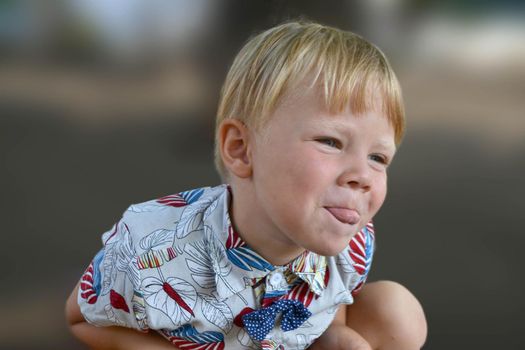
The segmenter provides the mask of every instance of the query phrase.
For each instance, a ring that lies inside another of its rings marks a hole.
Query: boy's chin
[[[344,242],[336,244],[327,244],[322,247],[316,247],[313,249],[309,249],[310,251],[323,256],[335,256],[342,252],[348,245],[350,240],[347,241],[349,242]]]

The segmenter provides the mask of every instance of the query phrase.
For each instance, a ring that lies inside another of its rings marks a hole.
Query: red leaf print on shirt
[[[202,195],[204,193],[204,189],[196,189],[192,190],[186,191],[175,194],[162,197],[156,200],[157,202],[168,206],[177,207],[182,207],[193,203],[199,199]]]
[[[93,286],[93,263],[90,263],[89,267],[86,270],[80,281],[81,297],[85,299],[88,304],[94,304],[97,300],[98,296]]]
[[[183,197],[178,194],[172,194],[174,195],[170,195],[162,197],[158,199],[157,200],[158,203],[174,207],[182,207],[187,205],[186,201]]]
[[[115,290],[111,289],[110,292],[110,302],[112,306],[116,309],[119,309],[124,311],[129,314],[129,309],[123,296],[116,292]]]
[[[193,310],[191,309],[181,297],[171,286],[171,285],[166,282],[164,282],[162,286],[163,289],[168,295],[171,298],[184,309],[193,316],[194,316]]]
[[[284,299],[297,300],[303,303],[307,308],[311,303],[312,301],[318,297],[311,289],[309,285],[306,281],[301,281],[301,282],[293,286],[291,290],[284,296]],[[329,267],[327,265],[324,279],[324,283],[326,287],[329,281],[330,273]]]
[[[250,307],[244,307],[246,308],[242,309],[240,313],[234,318],[233,323],[237,326],[241,328],[244,328],[244,323],[242,319],[242,316],[253,311],[254,311],[254,309]]]
[[[175,326],[180,326],[189,322],[192,317],[195,317],[193,310],[197,301],[197,293],[194,287],[186,281],[177,277],[169,277],[165,280],[150,276],[145,278],[142,282],[141,286],[146,304],[164,313],[172,321]]]
[[[353,266],[358,274],[362,276],[367,273],[370,268],[372,255],[372,241],[373,237],[371,231],[368,235],[366,231],[370,228],[368,225],[357,233],[351,240],[349,245],[350,249],[348,253],[353,262]]]
[[[356,295],[362,287],[366,280],[371,266],[373,252],[374,230],[373,224],[370,221],[366,226],[353,237],[349,245],[350,248],[348,253],[352,261],[352,265],[356,272],[361,276],[361,280],[357,283],[356,287],[352,291],[352,295]]]

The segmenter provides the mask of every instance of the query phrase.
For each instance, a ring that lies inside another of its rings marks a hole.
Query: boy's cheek
[[[385,190],[381,193],[376,195],[376,198],[371,202],[370,213],[370,218],[368,218],[368,221],[372,220],[374,217],[380,210],[385,201],[386,197],[386,187]]]

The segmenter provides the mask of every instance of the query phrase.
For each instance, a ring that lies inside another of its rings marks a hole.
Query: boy
[[[114,228],[103,235],[104,248],[97,254],[69,299],[66,310],[73,334],[96,349],[166,349],[176,347],[182,349],[303,349],[309,346],[316,349],[419,349],[426,338],[426,322],[419,302],[405,289],[394,282],[376,282],[363,286],[369,270],[375,239],[371,220],[383,203],[386,194],[387,170],[404,133],[404,115],[399,84],[385,57],[377,48],[356,35],[318,24],[292,22],[275,27],[251,39],[238,54],[225,81],[218,112],[216,139],[216,166],[228,185],[188,191],[131,206]],[[143,331],[156,330],[173,344],[163,341],[152,332],[144,334],[121,327],[100,328],[92,326],[124,326]]]

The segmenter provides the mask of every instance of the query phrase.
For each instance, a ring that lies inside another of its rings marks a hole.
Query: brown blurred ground
[[[230,39],[228,43],[210,45],[224,50],[178,55],[172,64],[152,64],[139,68],[115,69],[112,63],[80,64],[74,60],[30,59],[14,55],[0,64],[0,208],[5,231],[2,237],[4,270],[0,276],[2,321],[0,327],[0,349],[64,349],[83,348],[66,331],[62,304],[100,244],[99,235],[111,226],[127,205],[185,189],[219,183],[212,161],[214,112],[220,84],[229,61],[251,31],[276,23],[281,13],[302,14],[340,26],[353,19],[359,24],[359,15],[338,15],[348,4],[327,10],[316,5],[288,7],[276,2],[256,2],[253,8],[231,10],[230,24],[224,24],[217,38]],[[525,156],[525,73],[520,67],[498,66],[489,75],[440,62],[429,65],[411,63],[417,60],[391,49],[407,102],[408,133],[390,171],[389,197],[377,219],[378,247],[371,279],[392,279],[403,283],[420,298],[429,320],[429,340],[425,349],[490,349],[497,348],[522,349],[525,343],[522,333],[525,286],[521,272],[525,259],[519,248],[525,244],[523,232]],[[363,24],[354,27],[366,32]]]

